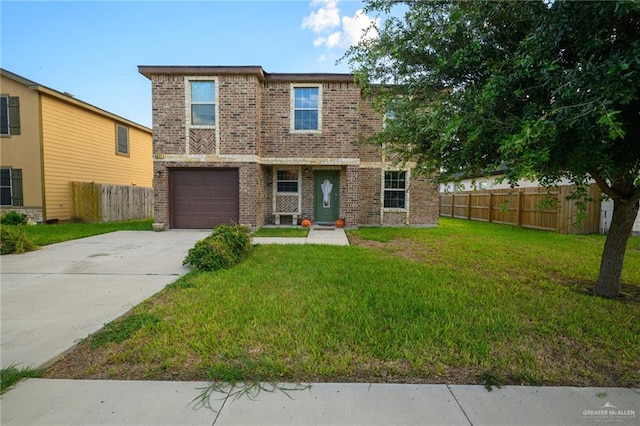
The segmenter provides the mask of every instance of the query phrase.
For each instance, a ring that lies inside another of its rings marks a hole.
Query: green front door
[[[314,173],[314,218],[316,222],[335,222],[339,215],[339,195],[340,191],[339,180],[339,176],[340,172],[336,170],[321,170]]]

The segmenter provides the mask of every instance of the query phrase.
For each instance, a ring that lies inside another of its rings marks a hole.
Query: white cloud
[[[331,48],[339,45],[341,40],[342,33],[339,31],[328,36],[326,40],[326,47]]]
[[[366,31],[372,24],[379,24],[379,18],[374,19],[365,14],[362,10],[357,10],[353,17],[347,16],[340,16],[340,11],[338,7],[339,0],[314,0],[311,5],[319,8],[303,19],[302,28],[307,28],[319,35],[313,42],[315,47],[325,46],[329,49],[336,47],[346,48],[357,44],[363,37],[367,39],[377,38],[377,31],[373,29]]]
[[[308,16],[303,19],[302,28],[309,28],[315,32],[319,33],[330,30],[340,25],[340,12],[337,6],[339,0],[314,0],[311,6],[322,5],[318,10],[313,12]]]
[[[377,32],[376,27],[370,28],[372,24],[379,24],[379,18],[373,19],[367,15],[361,10],[357,10],[354,17],[342,16],[342,28],[345,34],[346,41],[349,46],[357,44],[361,39],[373,39],[377,38]]]

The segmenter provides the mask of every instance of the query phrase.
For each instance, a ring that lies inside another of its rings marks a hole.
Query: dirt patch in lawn
[[[371,240],[367,240],[355,235],[350,235],[349,240],[351,245],[377,250],[385,254],[425,264],[430,264],[441,263],[441,247],[438,246],[436,240],[431,244],[408,238],[394,238],[387,242],[382,242]]]
[[[593,288],[596,282],[584,280],[567,280],[560,277],[555,277],[555,281],[562,285],[569,287],[574,291],[580,294],[590,296],[597,297],[593,292]],[[619,295],[612,299],[625,303],[640,304],[640,286],[623,283],[622,282]]]

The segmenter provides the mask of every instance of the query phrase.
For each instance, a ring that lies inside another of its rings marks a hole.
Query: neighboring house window
[[[298,170],[277,170],[277,193],[298,193]]]
[[[9,123],[8,100],[8,96],[0,96],[0,135],[9,135]],[[4,201],[4,195],[3,198]]]
[[[321,128],[321,94],[320,85],[315,86],[292,86],[292,130],[302,132],[318,132]]]
[[[406,205],[406,171],[386,171],[384,175],[384,208],[397,208],[404,209]]]
[[[190,112],[191,116],[191,125],[196,126],[216,126],[215,101],[215,94],[216,86],[215,81],[199,81],[190,81],[190,104],[191,108]]]
[[[10,206],[23,206],[22,176],[22,169],[0,168],[0,191],[1,205]]]
[[[117,154],[129,155],[129,128],[118,124],[116,126],[116,137],[117,139],[116,144],[117,150]]]
[[[0,135],[20,135],[20,120],[19,97],[11,97],[3,94],[0,98]]]

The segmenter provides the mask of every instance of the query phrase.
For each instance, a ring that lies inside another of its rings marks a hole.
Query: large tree
[[[613,200],[614,209],[594,293],[610,298],[619,295],[625,251],[639,207],[640,189],[640,3],[636,1],[571,2],[567,1],[421,1],[369,0],[366,11],[386,16],[376,38],[368,37],[347,52],[346,57],[359,82],[366,88],[371,88],[381,111],[393,111],[393,118],[376,138],[403,161],[415,161],[421,171],[446,182],[454,173],[476,174],[505,167],[508,181],[514,183],[523,178],[538,179],[545,185],[552,185],[566,178],[581,188],[595,180],[602,192]],[[575,196],[587,195],[578,191]]]

